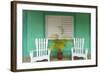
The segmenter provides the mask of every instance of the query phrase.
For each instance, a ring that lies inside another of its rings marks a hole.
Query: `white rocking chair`
[[[45,60],[49,62],[50,60],[50,50],[48,48],[48,39],[36,38],[35,41],[36,49],[31,51],[30,52],[30,61],[32,62],[41,61]],[[34,57],[34,52],[36,52],[36,55]]]
[[[87,59],[87,55],[88,53],[87,49],[84,48],[84,38],[74,38],[74,47],[72,49],[72,60],[81,59]]]

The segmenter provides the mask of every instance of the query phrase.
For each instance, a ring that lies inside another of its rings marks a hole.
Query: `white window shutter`
[[[56,34],[59,36],[63,36],[62,35],[64,36],[62,37],[71,38],[73,37],[73,16],[63,16],[51,15],[47,15],[46,18],[46,36],[47,38],[51,38],[55,36],[53,35]],[[60,28],[59,27],[61,27],[61,31]],[[62,34],[62,32],[63,32],[63,33]]]

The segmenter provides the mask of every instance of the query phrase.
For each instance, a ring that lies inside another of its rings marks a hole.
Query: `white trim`
[[[34,5],[22,4],[18,4],[17,7],[17,69],[28,69],[35,68],[33,69],[38,68],[47,68],[54,67],[69,66],[73,66],[88,65],[95,65],[95,61],[96,55],[95,57],[96,52],[95,48],[96,48],[95,42],[96,40],[95,33],[96,35],[96,30],[95,26],[96,28],[95,22],[96,24],[95,16],[96,18],[95,11],[97,11],[93,8],[85,8],[77,7],[79,8],[75,7],[67,7],[67,6],[65,7],[61,6],[63,7],[57,6],[51,6],[47,5],[49,6],[39,5]],[[31,64],[33,63],[22,63],[22,11],[23,9],[28,10],[37,10],[48,11],[52,11],[67,12],[78,12],[87,13],[91,13],[91,60],[87,60],[75,61],[64,61],[48,62],[42,62]]]

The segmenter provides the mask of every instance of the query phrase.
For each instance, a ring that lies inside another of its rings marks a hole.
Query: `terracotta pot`
[[[57,56],[58,60],[62,60],[63,58],[63,54],[60,48],[57,53]]]

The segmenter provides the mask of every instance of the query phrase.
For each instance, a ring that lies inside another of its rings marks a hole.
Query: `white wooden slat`
[[[81,40],[81,47],[83,50],[83,43],[84,45],[83,41],[83,37]]]
[[[82,54],[82,40],[83,39],[79,38],[80,42],[80,48],[79,46],[80,50],[80,54]]]
[[[83,38],[82,50],[83,48],[84,50],[84,44],[85,39]],[[84,53],[84,51],[83,49],[82,53]]]
[[[81,48],[82,50],[81,45],[81,39],[79,37],[79,54],[81,54]]]
[[[42,49],[41,47],[42,57],[44,54],[44,39],[42,37]]]
[[[36,46],[38,47],[37,49],[36,47],[37,51],[36,53],[38,54],[37,56],[39,56],[39,45],[39,39],[37,39],[37,45]]]
[[[48,53],[48,39],[46,37],[46,56]]]
[[[42,49],[41,51],[42,47],[42,39],[40,37],[40,56],[42,55],[42,51],[41,53]]]
[[[40,50],[41,52],[41,47],[40,42],[41,44],[41,39],[39,37],[39,56],[41,56]]]
[[[77,37],[76,40],[76,44],[75,42],[76,48],[77,49],[78,48]]]
[[[45,48],[45,40],[44,38],[42,44],[43,42],[43,52],[42,52],[44,56],[45,54],[45,50],[44,52]]]
[[[80,47],[80,40],[81,39],[77,38],[78,46],[78,50]]]
[[[46,56],[48,53],[48,39],[46,37]]]
[[[44,44],[43,50],[45,56],[45,39],[43,39],[43,46]]]
[[[41,56],[41,52],[40,54],[41,48],[41,39],[39,37],[39,56]]]
[[[75,49],[78,49],[78,38],[76,38],[76,43],[77,41],[76,45],[77,43],[77,48]]]
[[[81,39],[79,37],[79,50],[81,47]]]
[[[35,39],[36,51],[38,51],[38,39],[37,38]],[[36,52],[36,56],[38,56],[38,52]]]
[[[40,37],[40,49],[39,53],[40,51],[40,57],[41,55],[41,50],[42,46],[41,48],[42,40]]]
[[[76,47],[75,42],[75,37],[73,40],[74,43],[73,46]]]
[[[46,43],[47,40],[45,38],[45,55],[47,55],[47,51],[46,53],[47,49],[47,41]]]
[[[44,48],[44,39],[42,39],[42,57],[44,54],[44,50],[43,52]]]
[[[42,50],[43,46],[42,47],[43,43],[42,45],[42,39],[40,37],[40,51],[39,52],[41,57],[42,54]]]
[[[83,39],[79,38],[79,48],[83,49],[82,48],[81,46],[82,44],[82,40]]]
[[[75,38],[75,47],[76,45],[75,50],[77,47],[78,43],[77,42],[77,38]]]
[[[42,45],[43,43],[43,49],[42,47],[43,51],[42,49],[43,52],[43,56],[45,52],[44,51],[45,47],[44,49],[45,45],[45,42],[43,38]]]
[[[46,48],[45,50],[46,46],[45,48],[46,43],[44,38],[44,55],[47,55],[45,54],[46,52],[45,53]]]
[[[41,54],[42,57],[43,54],[43,47],[44,43],[43,45],[43,39],[41,37],[41,52],[40,50]]]
[[[45,56],[45,39],[43,39],[43,43],[44,47],[43,46],[44,54]]]
[[[82,50],[81,44],[82,46],[82,39],[79,38],[80,42],[80,47]]]

